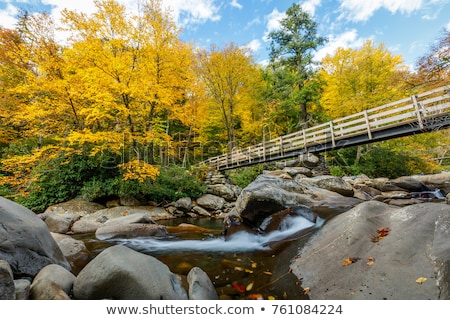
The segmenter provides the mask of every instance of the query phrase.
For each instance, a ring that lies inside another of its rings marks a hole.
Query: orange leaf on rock
[[[357,259],[355,258],[350,257],[346,258],[344,261],[343,259],[342,266],[347,266],[357,261]]]
[[[426,280],[427,282],[427,278],[425,277],[418,277],[420,278],[416,279],[416,283],[421,284],[425,282]]]

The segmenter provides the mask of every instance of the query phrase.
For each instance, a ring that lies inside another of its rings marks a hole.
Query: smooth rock
[[[108,299],[131,300],[186,300],[188,296],[179,279],[176,275],[171,272],[167,266],[155,258],[138,252],[121,245],[117,245],[108,248],[103,251],[88,264],[79,274],[74,284],[74,295],[75,299]]]

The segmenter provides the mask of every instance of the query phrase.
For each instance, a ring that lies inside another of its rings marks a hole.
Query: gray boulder
[[[193,205],[192,200],[190,197],[184,197],[182,198],[181,198],[176,201],[175,201],[174,205],[177,209],[182,211],[183,212],[189,212],[192,208]]]
[[[52,264],[45,267],[39,272],[33,280],[30,290],[30,299],[37,300],[69,300],[70,296],[76,276],[67,270],[58,265]]]
[[[0,300],[15,300],[15,288],[12,270],[9,264],[6,260],[0,260]]]
[[[72,272],[77,273],[87,264],[90,258],[90,252],[85,245],[84,241],[80,240],[73,239],[73,238],[69,236],[61,239],[57,241],[58,245],[66,258],[70,264],[72,268]]]
[[[320,176],[300,179],[299,182],[310,184],[319,188],[320,188],[335,192],[347,197],[352,197],[354,194],[354,190],[350,183],[347,182],[342,178],[329,175],[325,176]]]
[[[0,197],[0,259],[7,260],[12,269],[13,273],[16,277],[33,277],[44,267],[49,264],[59,264],[70,271],[70,265],[64,256],[56,242],[51,235],[46,225],[34,212],[7,199]]]
[[[71,227],[74,222],[78,220],[82,216],[79,214],[75,214],[71,213],[61,214],[58,213],[54,214],[52,213],[42,214],[41,216],[47,225],[48,228],[51,232],[64,234],[69,232]]]
[[[126,238],[149,236],[155,236],[160,237],[168,235],[166,227],[155,223],[146,213],[134,213],[129,215],[109,220],[101,227],[96,230],[95,234],[98,239],[102,240],[121,237]]]
[[[242,189],[238,186],[232,184],[226,183],[222,183],[220,184],[213,184],[207,185],[207,189],[206,191],[211,194],[221,197],[228,201],[235,201]]]
[[[79,273],[75,282],[73,291],[75,299],[89,300],[102,299],[139,300],[145,299],[148,300],[186,300],[188,296],[179,279],[176,275],[171,272],[167,266],[155,258],[138,252],[121,245],[117,245],[108,248],[103,251],[96,257]]]
[[[449,299],[450,269],[450,212],[448,206],[442,203],[423,203],[400,208],[375,201],[367,201],[337,216],[330,220],[315,234],[308,241],[300,251],[298,257],[291,265],[293,272],[302,282],[302,288],[308,288],[310,298],[322,300],[329,299],[337,300],[346,299],[401,299],[408,300],[431,299]]]
[[[153,224],[137,223],[132,224],[109,224],[97,229],[95,235],[97,239],[101,240],[105,240],[115,238],[123,238],[146,237],[164,237],[168,235],[167,230],[165,226]]]
[[[78,215],[83,216],[87,214],[93,213],[97,211],[105,208],[103,205],[96,203],[80,199],[73,199],[68,201],[61,203],[53,205],[47,208],[43,214],[46,216],[50,214],[59,214]]]
[[[218,296],[214,286],[209,277],[202,269],[198,267],[193,267],[189,272],[187,276],[187,280],[189,285],[189,300],[218,300]]]
[[[208,210],[212,210],[216,211],[217,210],[221,210],[224,206],[225,202],[224,198],[211,194],[205,194],[201,196],[196,201],[199,206]]]
[[[274,176],[266,174],[261,174],[253,182],[243,189],[235,204],[235,212],[247,223],[253,226],[259,227],[262,222],[269,216],[290,207],[294,207],[302,205],[315,208],[319,213],[323,207],[328,210],[331,208],[339,213],[342,205],[344,205],[343,210],[347,210],[361,202],[361,200],[345,197],[335,192],[323,189],[291,179],[284,179]]]

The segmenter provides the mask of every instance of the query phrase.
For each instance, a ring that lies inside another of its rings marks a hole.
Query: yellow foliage
[[[3,171],[9,173],[9,175],[0,176],[0,185],[8,185],[14,188],[21,195],[27,195],[29,185],[39,177],[39,174],[33,171],[41,161],[49,161],[58,157],[63,154],[76,153],[77,151],[71,148],[63,148],[58,146],[50,145],[35,149],[32,154],[18,155],[10,157],[1,161]]]
[[[118,166],[123,169],[124,173],[123,174],[123,180],[138,180],[139,182],[143,182],[147,179],[155,180],[159,174],[159,170],[152,165],[140,160],[135,159],[131,161]]]
[[[321,104],[328,115],[332,118],[338,118],[365,110],[399,98],[403,98],[402,94],[406,91],[401,89],[403,84],[397,75],[405,70],[402,64],[402,58],[398,55],[393,55],[381,44],[376,47],[372,41],[366,41],[360,50],[339,48],[333,55],[327,55],[322,61],[322,68],[320,72],[320,76],[326,84],[321,99]]]

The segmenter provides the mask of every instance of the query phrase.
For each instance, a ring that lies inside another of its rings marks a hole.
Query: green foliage
[[[237,185],[242,188],[244,188],[257,178],[256,177],[262,173],[263,169],[263,165],[256,165],[254,166],[248,167],[234,170],[234,171],[229,174],[230,177],[233,182]]]
[[[161,170],[160,175],[150,184],[145,184],[144,193],[150,199],[158,202],[167,201],[171,201],[188,196],[194,198],[206,193],[204,187],[200,181],[196,179],[196,177],[184,168],[178,166],[174,166]]]
[[[88,181],[98,179],[104,179],[109,176],[118,174],[118,170],[113,168],[101,165],[102,161],[101,157],[94,158],[83,155],[74,154],[67,157],[62,156],[48,161],[41,162],[34,170],[34,175],[36,175],[36,179],[30,186],[30,193],[26,196],[21,196],[15,199],[19,203],[27,207],[36,212],[41,212],[51,205],[69,200],[78,196],[84,185]]]
[[[328,153],[327,159],[331,174],[338,176],[348,175],[352,176],[364,174],[370,177],[382,177],[393,178],[421,173],[433,173],[438,169],[436,165],[416,155],[412,154],[406,149],[396,149],[387,143],[378,143],[371,146],[363,152],[358,162],[355,162],[357,151],[356,147],[339,150]]]
[[[329,170],[331,175],[338,177],[342,177],[346,175],[346,172],[342,167],[334,165],[335,166],[329,166]]]

